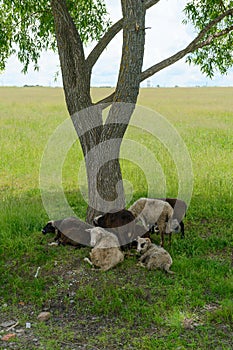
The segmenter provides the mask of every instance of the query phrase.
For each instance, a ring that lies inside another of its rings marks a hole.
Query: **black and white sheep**
[[[90,244],[93,248],[90,253],[90,258],[83,259],[92,265],[99,267],[101,271],[106,271],[112,268],[124,260],[124,254],[120,251],[119,246],[119,242],[116,236],[112,233],[107,231],[103,228],[99,227],[95,227],[87,230],[90,234]]]
[[[132,204],[128,210],[132,212],[133,215],[141,221],[146,230],[150,229],[150,228],[156,224],[158,228],[161,238],[161,246],[165,245],[164,244],[164,236],[166,233],[169,234],[169,242],[171,245],[171,235],[172,231],[171,226],[173,214],[173,209],[170,204],[164,201],[156,199],[148,198],[139,198],[136,202]]]
[[[174,272],[170,271],[170,267],[172,264],[172,259],[169,253],[163,248],[156,245],[152,243],[151,242],[149,238],[144,238],[138,237],[137,242],[137,252],[143,255],[139,258],[139,265],[145,267],[150,270],[156,269],[160,269],[165,271],[170,274],[174,274]]]
[[[42,230],[42,234],[52,233],[56,234],[54,242],[49,245],[70,244],[77,247],[86,246],[90,246],[90,233],[85,230],[89,229],[94,227],[74,217],[69,217],[62,220],[49,221],[46,225]]]

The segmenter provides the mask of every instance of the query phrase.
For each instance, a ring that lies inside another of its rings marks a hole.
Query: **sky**
[[[186,46],[195,36],[193,27],[182,24],[183,15],[182,11],[187,0],[162,0],[156,5],[147,11],[146,22],[146,27],[152,27],[146,30],[145,57],[144,57],[143,70],[170,56]],[[178,86],[233,86],[233,69],[230,70],[227,75],[216,74],[212,80],[203,75],[197,66],[186,64],[184,58],[171,66],[164,69],[147,80],[142,83],[140,87],[153,86],[169,87]],[[26,75],[21,73],[22,67],[15,56],[11,57],[8,61],[5,71],[0,76],[0,86],[15,86],[32,85],[55,86],[62,86],[62,78],[60,72],[56,82],[54,77],[60,70],[58,55],[52,52],[43,52],[39,64],[40,68],[39,72],[34,71],[31,65]],[[115,86],[117,81],[117,77],[121,55],[122,35],[120,32],[108,46],[94,67],[92,77],[91,86]],[[113,23],[121,18],[120,0],[106,0],[107,9]],[[94,43],[85,48],[86,55],[90,52],[94,45]]]

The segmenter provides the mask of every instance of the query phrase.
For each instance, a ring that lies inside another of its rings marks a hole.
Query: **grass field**
[[[49,219],[43,206],[40,193],[39,174],[41,161],[46,144],[56,128],[68,117],[62,89],[54,88],[1,88],[0,90],[0,132],[1,136],[0,223],[0,337],[7,333],[16,333],[15,337],[7,342],[0,339],[0,349],[85,349],[89,350],[108,349],[140,349],[144,350],[165,349],[214,349],[229,350],[233,348],[233,222],[232,174],[233,164],[233,88],[171,88],[141,89],[139,104],[159,112],[175,127],[186,144],[192,160],[194,182],[192,198],[185,220],[186,238],[182,241],[178,235],[173,235],[172,246],[169,251],[173,259],[174,277],[159,271],[147,271],[136,266],[137,256],[130,256],[120,265],[105,273],[94,272],[82,259],[89,254],[89,248],[77,249],[68,246],[55,248],[47,245],[53,236],[42,236],[41,229]],[[63,167],[63,186],[70,205],[80,218],[84,219],[87,206],[79,190],[77,170],[83,158],[77,141],[69,151]],[[141,143],[156,156],[166,176],[168,196],[176,196],[178,181],[173,162],[168,153],[161,144],[147,133],[131,128],[127,132],[126,137]],[[135,198],[147,195],[145,176],[131,161],[122,160],[122,171],[125,178],[133,184]],[[44,323],[37,320],[38,315],[43,309],[51,312],[51,319]],[[99,88],[92,91],[94,98],[98,99],[109,93],[109,89]],[[8,331],[1,324],[9,319],[19,323],[14,329]],[[26,321],[31,323],[31,328],[25,328]],[[40,266],[38,278],[33,277]]]

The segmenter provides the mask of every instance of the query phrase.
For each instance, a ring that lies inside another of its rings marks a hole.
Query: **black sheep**
[[[117,211],[105,213],[105,214],[97,216],[93,221],[95,226],[99,226],[108,230],[116,235],[122,248],[131,248],[132,246],[136,246],[136,242],[134,245],[134,242],[138,236],[148,236],[148,232],[146,232],[144,228],[136,223],[134,215],[130,211],[126,209],[122,209]]]

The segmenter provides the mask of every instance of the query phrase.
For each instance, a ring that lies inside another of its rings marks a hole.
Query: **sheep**
[[[174,272],[170,271],[170,267],[172,264],[172,259],[170,255],[165,249],[154,244],[153,244],[149,238],[144,238],[138,237],[137,242],[137,252],[142,254],[140,258],[139,259],[139,265],[143,267],[146,267],[148,270],[159,269],[163,270],[170,274],[174,274]]]
[[[157,198],[159,199],[168,202],[172,207],[174,211],[172,221],[172,231],[177,232],[181,231],[181,238],[183,238],[185,237],[184,230],[184,226],[183,219],[186,215],[187,208],[187,204],[183,200],[175,198]],[[178,222],[178,226],[177,224]]]
[[[118,210],[106,213],[102,215],[100,215],[94,218],[94,222],[93,220],[95,226],[99,226],[105,228],[117,228],[121,226],[125,225],[134,221],[135,219],[134,215],[129,211],[126,209],[120,209],[122,210]]]
[[[58,245],[62,244],[63,245],[70,244],[77,247],[86,246],[90,246],[90,233],[86,232],[86,229],[94,227],[74,217],[69,217],[62,220],[51,221],[50,220],[42,230],[42,234],[53,233],[57,234],[53,242],[48,245]]]
[[[120,245],[123,249],[129,248],[131,247],[131,243],[137,236],[134,235],[135,229],[135,218],[133,214],[129,211],[125,209],[123,209],[116,211],[112,212],[108,212],[102,215],[95,217],[93,221],[94,225],[104,228],[108,228],[108,230],[116,235],[119,241]]]
[[[163,248],[164,245],[164,236],[167,232],[169,235],[169,244],[171,244],[171,225],[173,214],[173,209],[170,204],[164,201],[156,199],[146,198],[139,198],[136,202],[132,204],[128,210],[131,211],[134,216],[141,220],[146,231],[156,224],[158,228],[161,238],[161,242],[160,243]]]
[[[133,214],[129,210],[125,209],[120,209],[122,210],[107,213],[98,216],[94,218],[93,222],[95,226],[99,226],[104,228],[108,228],[108,230],[116,235],[119,241],[120,245],[123,250],[136,247],[136,240],[137,236],[146,237],[150,237],[150,232],[142,226],[138,224]]]
[[[100,227],[95,227],[87,230],[90,234],[91,239],[90,244],[93,248],[90,253],[90,258],[85,258],[84,260],[93,266],[94,265],[100,268],[101,271],[106,271],[112,268],[124,260],[124,254],[120,251],[119,246],[119,242],[117,238],[113,233],[109,232],[104,229]]]

